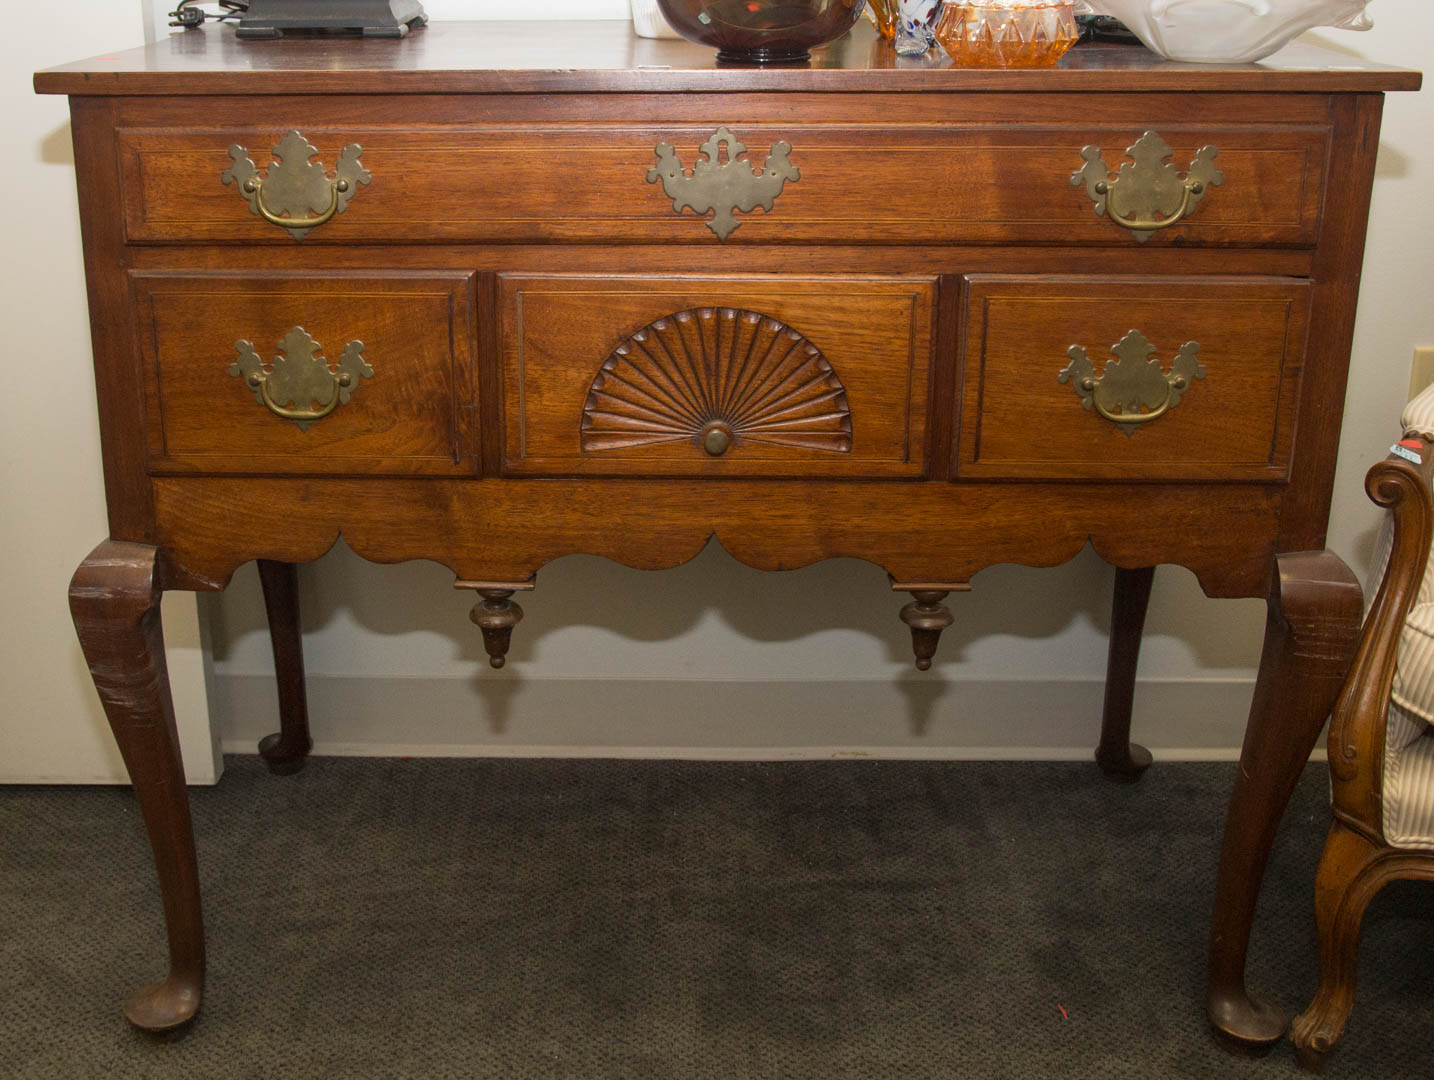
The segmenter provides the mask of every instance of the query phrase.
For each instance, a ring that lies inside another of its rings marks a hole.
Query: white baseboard
[[[1089,760],[1098,737],[1104,684],[1098,681],[949,681],[914,675],[892,682],[526,679],[508,674],[470,679],[362,678],[310,675],[308,685],[315,753],[328,755],[667,758],[757,760],[838,758]],[[1237,759],[1253,688],[1248,680],[1141,682],[1137,688],[1133,737],[1165,760],[1230,760]],[[227,752],[252,753],[258,739],[278,726],[273,679],[262,675],[218,674],[211,706]]]

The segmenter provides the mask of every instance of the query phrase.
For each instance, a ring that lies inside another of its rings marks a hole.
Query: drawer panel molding
[[[1108,247],[1131,240],[1070,181],[1086,147],[1127,147],[1153,128],[1171,148],[1172,165],[1154,173],[1155,201],[1132,209],[1126,193],[1139,187],[1119,161],[1115,175],[1097,161],[1087,161],[1089,183],[1109,185],[1108,209],[1140,226],[1158,210],[1160,229],[1148,237],[1149,247],[1312,246],[1318,238],[1329,157],[1329,127],[1320,124],[1196,124],[1158,115],[1135,127],[1088,121],[1043,125],[749,123],[734,133],[700,117],[688,124],[539,126],[455,125],[437,129],[351,123],[331,128],[311,120],[302,137],[319,148],[315,162],[295,151],[315,180],[303,213],[320,215],[335,197],[329,187],[342,179],[322,168],[359,144],[374,181],[345,213],[341,194],[331,219],[279,217],[279,226],[307,231],[308,245],[474,243],[715,245],[722,236],[726,245],[1018,245]],[[214,130],[123,128],[117,133],[126,238],[133,244],[289,243],[284,232],[258,217],[215,178],[232,163],[225,148],[267,146],[271,129],[232,127]],[[1227,186],[1198,206],[1186,167],[1209,146],[1217,146]],[[262,203],[278,214],[267,178]],[[256,166],[273,174],[280,166],[256,157]]]
[[[973,275],[967,278],[954,468],[956,479],[1103,481],[1125,483],[1174,482],[1283,482],[1289,479],[1314,286],[1306,279],[1263,277],[1218,277]],[[1101,367],[1097,353],[1108,346],[1114,356]]]
[[[138,375],[144,390],[148,472],[152,475],[471,475],[477,472],[478,419],[474,341],[477,332],[473,274],[465,271],[280,273],[131,271],[128,281],[139,330]]]

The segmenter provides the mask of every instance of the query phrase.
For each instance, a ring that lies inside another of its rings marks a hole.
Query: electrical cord
[[[168,25],[185,29],[198,28],[208,19],[218,21],[238,20],[248,9],[248,0],[180,0],[175,10],[168,13],[172,21]],[[221,9],[218,13],[205,11],[197,5],[207,2],[214,3]]]

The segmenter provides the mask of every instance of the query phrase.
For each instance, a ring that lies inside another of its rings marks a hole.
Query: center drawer
[[[855,277],[591,277],[550,275],[501,277],[499,307],[505,437],[504,471],[509,474],[916,477],[923,474],[935,283],[931,278]]]

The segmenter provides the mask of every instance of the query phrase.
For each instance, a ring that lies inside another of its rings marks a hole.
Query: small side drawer
[[[953,471],[962,478],[1004,479],[1281,481],[1288,476],[1311,293],[1308,281],[1276,278],[1130,278],[974,276],[967,280],[959,434]],[[1103,394],[1092,393],[1092,380],[1108,380]]]
[[[150,471],[157,474],[460,474],[475,470],[477,438],[473,362],[473,291],[471,274],[225,274],[190,272],[132,272],[129,277],[140,326]]]
[[[913,477],[923,475],[935,281],[927,278],[639,277],[504,276],[499,285],[506,473],[540,475],[619,475]]]

